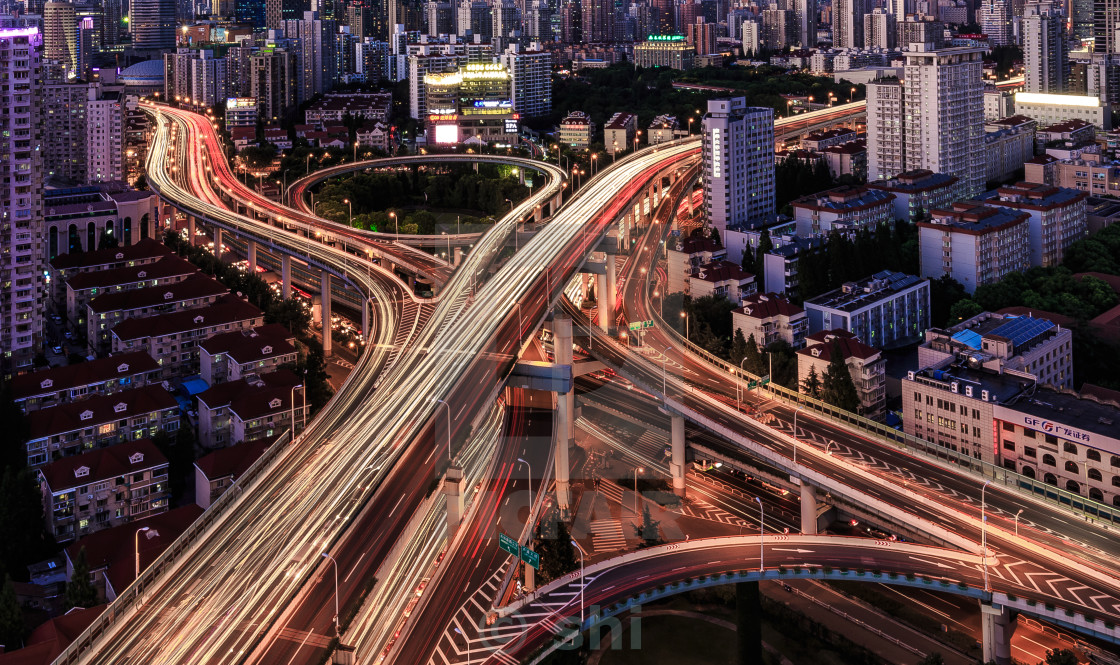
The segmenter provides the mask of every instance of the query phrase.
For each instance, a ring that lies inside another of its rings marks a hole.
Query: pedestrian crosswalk
[[[611,519],[609,520],[594,520],[589,523],[589,529],[592,535],[593,548],[595,552],[617,551],[626,548],[627,544],[620,520]]]

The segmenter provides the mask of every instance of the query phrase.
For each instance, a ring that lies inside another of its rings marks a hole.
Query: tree
[[[542,519],[538,525],[534,548],[540,556],[540,569],[537,576],[538,585],[560,578],[578,567],[578,562],[575,549],[571,543],[571,536],[566,524],[559,520],[557,512],[553,510],[549,515]]]
[[[1078,665],[1080,662],[1075,652],[1067,649],[1056,649],[1052,650],[1047,650],[1045,661],[1045,665]]]
[[[730,360],[732,364],[739,365],[747,354],[748,344],[747,340],[743,338],[742,328],[736,328],[730,354]]]
[[[983,308],[972,299],[966,298],[955,302],[949,310],[947,325],[955,325],[955,324],[969,319],[983,312]]]
[[[860,405],[859,397],[843,354],[839,340],[833,340],[830,360],[823,377],[821,395],[822,400],[838,408],[856,413]]]
[[[286,327],[290,333],[299,336],[304,335],[310,326],[311,318],[310,313],[299,300],[291,299],[277,301],[265,312],[265,323],[278,323]]]
[[[659,527],[660,521],[653,520],[648,504],[643,507],[641,524],[636,524],[632,526],[636,536],[642,540],[638,548],[645,548],[655,546],[662,543]]]
[[[806,378],[801,384],[801,388],[803,392],[815,398],[819,398],[821,394],[822,384],[814,366],[812,366],[809,373]]]
[[[5,648],[5,652],[17,649],[22,646],[25,632],[25,626],[21,609],[10,576],[4,575],[3,589],[0,589],[0,642]]]
[[[275,146],[271,144],[267,144],[261,147],[255,146],[246,147],[240,153],[240,157],[247,166],[254,169],[259,169],[270,165],[278,153]]]
[[[0,562],[5,570],[22,580],[27,580],[27,566],[51,554],[54,548],[54,541],[46,534],[41,495],[37,481],[31,470],[26,468],[19,469],[8,466],[0,479],[0,532],[5,535],[0,541]]]
[[[7,382],[3,382],[0,386],[0,421],[4,425],[0,430],[0,463],[4,467],[10,467],[19,468],[25,465],[27,461],[25,445],[29,437],[29,425],[26,415],[14,403],[11,388]]]
[[[90,608],[96,606],[99,600],[96,588],[92,584],[85,548],[82,546],[73,565],[73,572],[70,580],[67,584],[65,594],[66,600],[70,607]]]
[[[746,341],[746,346],[744,356],[746,362],[740,361],[746,371],[759,376],[763,375],[766,369],[766,365],[763,359],[756,340],[754,334],[752,333]]]

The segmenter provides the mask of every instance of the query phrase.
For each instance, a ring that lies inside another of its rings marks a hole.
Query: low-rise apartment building
[[[593,141],[595,133],[595,125],[588,114],[580,111],[572,111],[559,124],[558,140],[563,144],[575,150],[586,150]]]
[[[109,447],[125,442],[154,436],[160,432],[174,432],[179,428],[180,414],[178,402],[160,385],[150,385],[145,387],[92,397],[84,400],[35,411],[28,415],[29,439],[26,445],[29,466],[38,466],[91,449]]]
[[[688,293],[693,299],[709,296],[722,297],[737,305],[741,302],[741,298],[754,294],[757,290],[754,275],[743,271],[740,265],[724,260],[716,260],[698,266],[690,277]]]
[[[1066,252],[1071,245],[1087,236],[1087,203],[1088,193],[1070,188],[1060,188],[1049,185],[1027,182],[1020,182],[981,194],[976,199],[984,203],[1026,213],[1029,217],[1030,245],[1030,261],[1032,266],[1055,266],[1061,264]]]
[[[198,395],[199,439],[204,447],[218,448],[275,436],[291,428],[293,416],[298,433],[306,423],[302,379],[286,369],[267,374],[247,376],[241,379],[216,385]]]
[[[1109,195],[1120,196],[1120,162],[1102,161],[1101,154],[1085,151],[1077,158],[1060,159],[1051,155],[1040,155],[1027,162],[1024,167],[1026,181],[1082,191],[1095,196]]]
[[[797,235],[804,237],[826,235],[832,231],[853,234],[864,229],[875,230],[881,225],[893,221],[892,215],[894,195],[888,192],[864,187],[843,186],[831,190],[799,198],[792,202]]]
[[[687,238],[671,238],[666,241],[667,249],[667,281],[668,293],[688,293],[690,288],[690,280],[696,269],[705,264],[725,259],[728,251],[719,242],[717,237],[710,237],[697,234]]]
[[[959,185],[959,179],[955,176],[939,173],[924,169],[904,172],[890,179],[872,181],[867,187],[891,193],[895,197],[892,203],[892,219],[906,221],[913,223],[925,218],[930,210],[950,207],[955,200]]]
[[[810,334],[828,330],[845,330],[874,347],[883,348],[907,342],[922,334],[930,324],[930,280],[898,272],[882,271],[863,280],[846,283],[842,287],[804,301]]]
[[[629,112],[618,112],[613,115],[604,126],[604,145],[607,152],[612,155],[620,151],[624,151],[634,148],[636,144],[635,139],[637,135],[637,115]]]
[[[1028,213],[971,202],[958,202],[950,209],[937,209],[930,211],[930,220],[918,222],[921,276],[936,280],[946,273],[962,284],[968,293],[973,293],[978,286],[1000,281],[1010,273],[1024,271],[1030,266],[1030,226]]]
[[[195,503],[203,509],[207,508],[232,486],[235,481],[276,441],[275,437],[260,439],[216,450],[198,459],[194,465]]]
[[[198,360],[198,344],[216,334],[253,328],[263,324],[263,313],[253,305],[232,295],[226,295],[204,309],[179,311],[146,318],[125,320],[112,330],[112,353],[139,350],[145,350],[160,362],[169,376],[181,376],[196,371]]]
[[[40,467],[38,473],[47,530],[60,543],[85,536],[97,531],[141,519],[167,510],[169,505],[168,461],[151,440],[146,438],[65,458]]]
[[[879,350],[861,342],[857,337],[844,330],[815,332],[806,338],[806,346],[797,351],[798,369],[798,385],[803,387],[805,381],[814,371],[818,377],[824,377],[834,353],[838,348],[847,366],[860,401],[860,414],[873,419],[881,415],[885,407],[885,376],[886,362]]]
[[[797,350],[804,345],[808,330],[808,320],[805,310],[772,292],[751,295],[742,300],[741,307],[732,312],[733,329],[742,332],[744,339],[749,339],[752,334],[761,349],[781,339]]]
[[[66,299],[65,304],[66,320],[75,331],[87,332],[86,306],[95,298],[108,293],[115,293],[178,283],[199,272],[197,267],[176,255],[162,257],[154,263],[76,274],[65,285]]]
[[[141,240],[130,246],[95,250],[57,255],[50,259],[47,265],[47,275],[49,279],[51,304],[55,312],[64,311],[66,303],[66,285],[73,276],[79,274],[154,263],[166,256],[173,255],[172,251],[155,239],[148,238]]]
[[[235,381],[251,374],[266,374],[274,371],[282,365],[295,362],[298,358],[298,352],[294,345],[295,337],[281,324],[267,324],[253,329],[214,335],[200,344],[200,375],[211,386],[229,381]]]
[[[79,363],[51,368],[14,377],[9,383],[14,403],[26,412],[72,403],[91,397],[158,384],[161,378],[161,367],[147,352],[139,351]]]
[[[229,293],[226,287],[210,276],[201,273],[197,273],[179,282],[99,295],[87,304],[87,342],[89,355],[105,355],[112,347],[111,331],[121,322],[131,319],[142,319],[173,312],[203,308],[216,302],[218,298]]]

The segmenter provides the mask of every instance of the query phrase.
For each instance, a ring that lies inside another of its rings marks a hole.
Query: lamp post
[[[737,411],[741,410],[741,406],[740,397],[742,390],[740,383],[742,379],[741,375],[738,379],[736,384],[737,388]],[[744,357],[740,363],[741,372],[745,372],[744,362],[748,358]]]
[[[584,572],[584,559],[585,553],[581,546],[572,538],[571,543],[580,552],[580,603],[581,613],[580,632],[582,632],[583,624],[585,620],[585,610],[584,589],[585,585]]]
[[[292,386],[291,393],[291,435],[294,441],[296,434],[296,418],[295,414],[296,410],[295,405],[294,393],[297,388],[304,388],[303,384]]]
[[[987,479],[983,485],[981,495],[981,511],[982,533],[982,552],[984,583],[985,592],[991,592],[990,581],[988,574],[986,534],[986,488],[991,483],[991,479]]]
[[[348,225],[352,226],[352,220],[353,216],[352,211],[352,202],[348,199],[344,199],[343,203],[346,203],[349,207]]]
[[[357,163],[357,150],[359,146],[359,142],[354,142],[353,147],[353,161]]]
[[[394,223],[395,233],[395,241],[399,242],[399,229],[397,215],[395,211],[390,211],[389,216],[393,219]]]
[[[694,118],[690,116],[688,120],[688,134],[691,135],[691,128]]]
[[[533,506],[534,506],[532,494],[532,472],[530,463],[522,458],[517,458],[516,462],[523,464],[527,467],[528,474],[529,494],[529,520],[532,521]],[[532,526],[530,523],[530,534],[532,530]]]
[[[686,340],[690,342],[689,325],[689,319],[688,315],[686,311],[681,311],[680,316],[684,319],[686,330]]]
[[[322,552],[321,555],[331,561],[334,565],[335,601],[335,610],[334,621],[336,633],[336,637],[340,637],[339,622],[339,606],[338,583],[338,565],[336,559],[326,552]]]
[[[159,532],[147,526],[145,526],[138,529],[134,534],[135,546],[134,550],[135,554],[134,560],[135,564],[135,575],[134,579],[138,579],[141,571],[140,567],[139,550],[139,537],[140,533],[146,533],[146,538],[150,540],[151,538],[159,536]]]
[[[664,357],[662,361],[663,365],[663,398],[667,395],[666,380],[666,370],[668,359],[669,359],[667,353],[672,350],[672,347],[666,347]]]
[[[797,463],[797,420],[799,412],[804,408],[804,405],[800,405],[795,411],[793,422],[793,429],[792,436],[794,441],[793,446],[793,463],[795,467]]]
[[[597,153],[591,153],[591,175],[594,176],[597,157]]]
[[[1015,536],[1018,537],[1019,533],[1018,528],[1019,530],[1018,524],[1019,526],[1019,519],[1021,515],[1024,511],[1024,509],[1020,509],[1014,516],[1015,524]]]
[[[436,398],[434,401],[441,404],[447,408],[447,439],[448,457],[449,463],[451,460],[451,432],[450,428],[451,422],[451,413],[449,405],[444,400]]]
[[[468,665],[471,660],[471,645],[470,641],[464,633],[458,627],[454,627],[454,632],[455,632],[462,636],[466,644],[468,660]]]
[[[764,513],[763,504],[760,498],[758,496],[754,497],[760,508],[760,577],[764,571],[764,546],[763,542],[764,538]]]
[[[850,89],[849,103],[852,103],[854,98],[854,94],[856,90],[856,87],[852,86]]]
[[[634,511],[636,515],[639,513],[638,508],[638,491],[637,482],[639,473],[644,473],[644,467],[635,467],[634,472],[634,490],[635,494],[634,507]]]

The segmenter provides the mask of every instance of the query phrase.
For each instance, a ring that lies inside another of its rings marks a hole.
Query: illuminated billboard
[[[227,98],[226,105],[226,109],[239,109],[256,108],[257,104],[256,98],[249,97],[245,98]]]
[[[459,142],[459,129],[457,125],[449,124],[441,124],[435,126],[435,135],[434,142],[437,144],[454,144]]]

